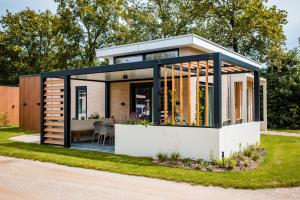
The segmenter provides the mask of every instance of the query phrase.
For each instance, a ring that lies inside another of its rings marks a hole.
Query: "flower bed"
[[[157,159],[152,162],[158,163],[165,166],[172,167],[176,167],[194,170],[207,171],[217,171],[215,172],[234,170],[232,171],[246,170],[250,170],[255,168],[261,163],[264,158],[266,153],[263,147],[256,145],[252,145],[247,147],[244,151],[240,151],[231,155],[230,157],[221,160],[217,160],[213,154],[211,156],[211,161],[206,161],[202,159],[197,160],[187,159],[180,159],[180,155],[177,153],[173,153],[169,155],[161,153],[157,154]]]

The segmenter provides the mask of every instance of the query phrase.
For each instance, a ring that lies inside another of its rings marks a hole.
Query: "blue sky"
[[[286,45],[288,49],[290,49],[298,46],[298,37],[300,37],[300,10],[299,12],[300,4],[300,0],[269,0],[268,5],[276,5],[278,8],[288,10],[288,24],[284,28],[285,33],[287,37]],[[56,5],[53,0],[0,0],[0,15],[4,15],[7,9],[13,12],[19,11],[28,7],[31,9],[39,10],[43,11],[47,9],[53,11],[54,13],[56,9]]]

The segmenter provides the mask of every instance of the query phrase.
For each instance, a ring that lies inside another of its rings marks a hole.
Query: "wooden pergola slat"
[[[175,67],[173,63],[172,65],[172,92],[171,96],[172,100],[171,99],[172,105],[172,110],[171,108],[172,112],[172,118],[171,116],[172,125],[175,125],[175,96],[174,98],[175,94],[175,77],[174,73],[175,69],[174,69]]]
[[[207,60],[206,65],[206,72],[205,77],[206,75],[205,91],[205,125],[208,126],[209,120],[208,122],[209,110],[209,96],[208,89],[209,89],[208,85],[208,81],[209,65]]]
[[[167,114],[168,116],[167,109],[168,111],[167,107],[168,108],[167,102],[168,104],[168,96],[167,91],[168,93],[167,82],[167,67],[168,66],[164,65],[164,122],[165,126],[167,123],[167,119],[168,117]]]
[[[199,97],[200,99],[199,94],[199,63],[198,61],[198,65],[196,69],[196,125],[199,126],[200,122],[199,124],[200,119],[199,116],[200,118],[199,113],[200,104]]]
[[[182,125],[183,121],[183,85],[182,70],[182,63],[180,63],[180,101],[179,99],[180,103],[180,110],[179,108],[180,112],[179,110],[180,120],[180,125]]]

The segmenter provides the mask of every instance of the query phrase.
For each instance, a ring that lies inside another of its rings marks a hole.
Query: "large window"
[[[178,57],[178,50],[174,50],[170,51],[166,51],[153,53],[146,54],[146,60],[155,60],[160,59],[171,58]]]
[[[87,87],[85,86],[77,86],[76,89],[76,118],[80,120],[87,119]]]
[[[141,61],[143,60],[143,56],[141,55],[134,55],[136,56],[131,56],[121,57],[115,58],[115,64],[128,63]]]

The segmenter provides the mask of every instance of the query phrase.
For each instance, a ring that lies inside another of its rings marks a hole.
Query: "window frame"
[[[114,63],[112,64],[116,64],[116,59],[121,58],[133,56],[137,56],[141,55],[142,57],[142,61],[146,61],[146,55],[149,54],[160,53],[172,51],[177,51],[177,55],[178,55],[177,57],[181,56],[179,54],[179,48],[172,48],[174,49],[169,49],[154,51],[147,52],[134,54],[129,54],[121,56],[117,56],[113,57],[113,61]]]
[[[87,105],[87,86],[76,86],[75,89],[76,90],[75,95],[75,99],[76,97],[75,102],[75,108],[76,112],[75,113],[75,118],[78,120],[82,120],[80,119],[79,118],[78,107],[78,103],[79,97],[78,99],[79,95],[79,90],[85,90],[86,94],[86,119],[88,118],[87,113],[88,108]]]

